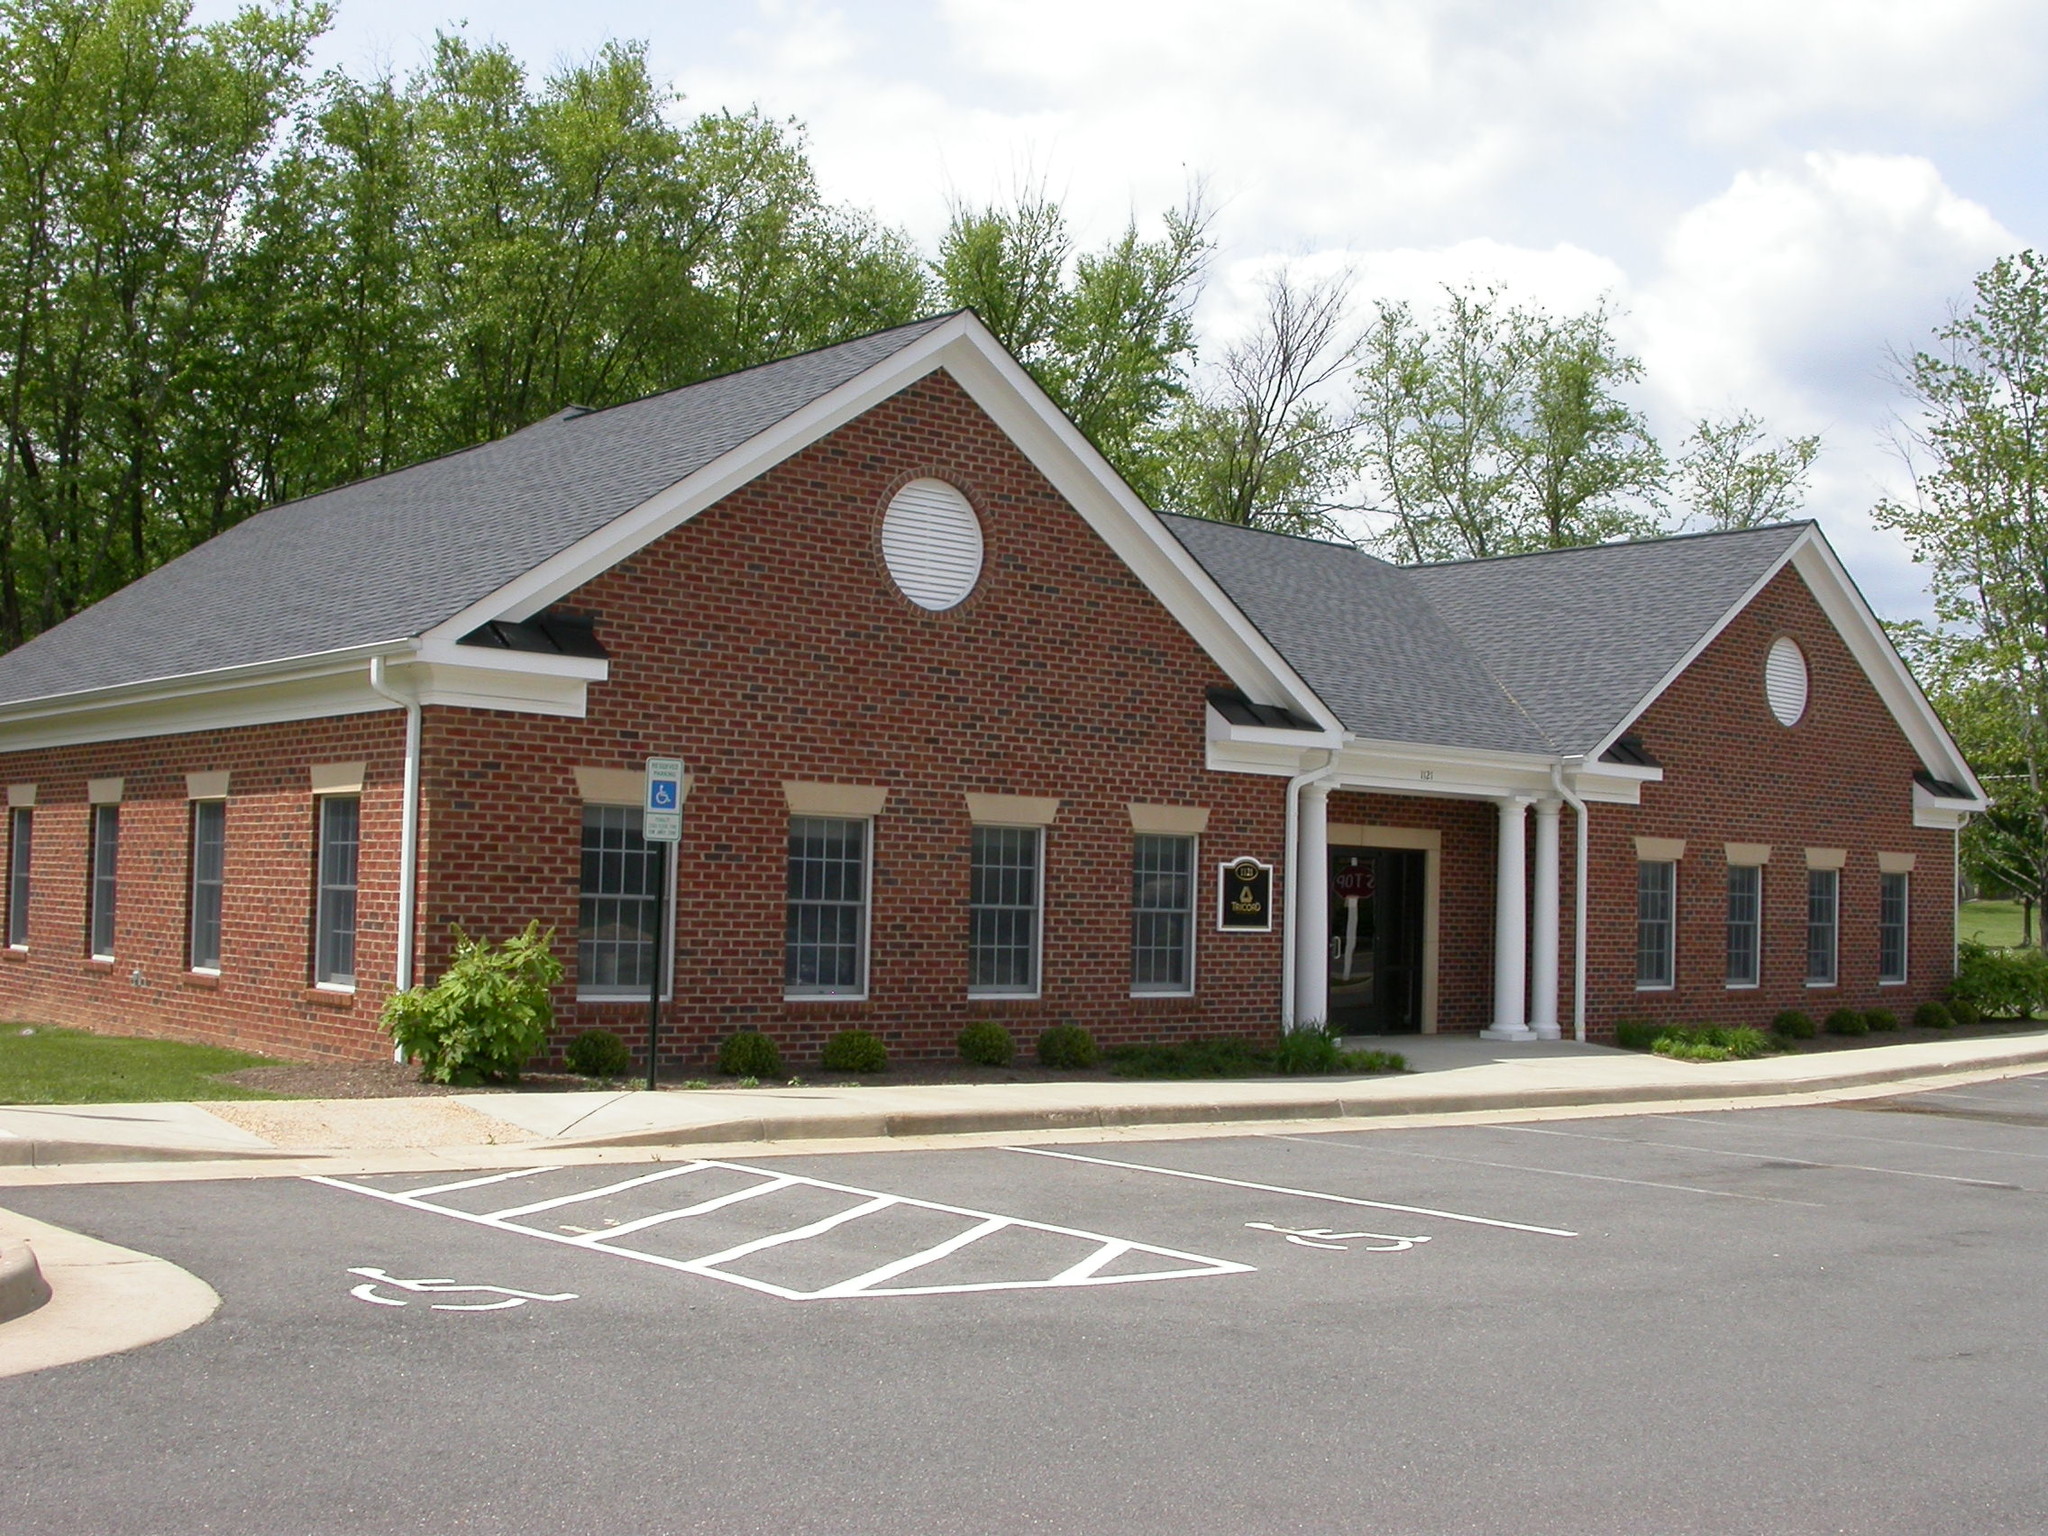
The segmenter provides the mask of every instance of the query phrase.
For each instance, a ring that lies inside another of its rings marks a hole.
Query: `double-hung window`
[[[977,825],[972,828],[970,885],[969,994],[995,996],[1034,996],[1039,991],[1043,837],[1041,828]]]
[[[866,993],[869,822],[864,818],[795,815],[789,821],[786,891],[785,995],[794,998],[859,998]]]
[[[95,959],[111,959],[114,954],[119,834],[119,804],[99,804],[92,807],[89,882],[89,953]]]
[[[582,808],[577,987],[580,997],[646,997],[653,982],[657,956],[657,881],[663,862],[659,849],[643,840],[641,808],[621,805],[586,804]]]
[[[1902,984],[1908,979],[1908,903],[1909,875],[1901,872],[1880,874],[1879,984]]]
[[[30,886],[33,811],[27,808],[16,808],[11,811],[10,824],[8,903],[8,943],[12,948],[25,949],[29,942]]]
[[[191,802],[190,872],[191,882],[188,916],[188,962],[192,971],[217,972],[220,966],[225,850],[225,800],[199,799]]]
[[[1760,980],[1761,867],[1732,865],[1727,869],[1726,985],[1731,988],[1756,987]]]
[[[339,989],[353,988],[356,981],[357,888],[360,829],[360,797],[353,795],[328,795],[318,799],[317,899],[316,903],[314,980],[317,986]]]
[[[1675,861],[1644,861],[1638,862],[1638,919],[1637,990],[1670,989],[1675,983]]]
[[[1183,835],[1137,834],[1134,849],[1132,912],[1132,991],[1138,994],[1188,995],[1193,989],[1193,916],[1195,837]]]
[[[1831,868],[1808,868],[1807,930],[1807,986],[1834,986],[1837,980],[1837,947],[1839,916],[1839,870]]]

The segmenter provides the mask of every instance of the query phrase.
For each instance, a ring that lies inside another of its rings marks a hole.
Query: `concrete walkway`
[[[281,1173],[310,1159],[405,1154],[480,1167],[480,1158],[644,1148],[1068,1132],[1279,1121],[1321,1121],[1804,1097],[1976,1075],[1998,1077],[2048,1069],[2048,1030],[1708,1065],[1567,1042],[1501,1046],[1467,1036],[1413,1037],[1397,1042],[1413,1070],[1391,1076],[1200,1081],[1064,1081],[955,1085],[478,1094],[398,1099],[0,1108],[0,1173],[104,1162],[277,1163]]]

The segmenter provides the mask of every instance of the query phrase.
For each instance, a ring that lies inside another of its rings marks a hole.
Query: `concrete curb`
[[[130,1250],[0,1208],[0,1245],[32,1244],[51,1281],[49,1302],[33,1312],[0,1326],[0,1379],[131,1350],[172,1337],[208,1319],[220,1305],[220,1298],[204,1281],[164,1259]]]
[[[300,1155],[287,1150],[268,1148],[215,1148],[167,1147],[125,1143],[109,1143],[12,1137],[0,1140],[0,1167],[47,1167],[69,1164],[135,1162],[212,1162],[249,1159],[261,1160],[285,1158]]]
[[[1960,1071],[1994,1071],[2048,1063],[2048,1046],[1973,1065],[1910,1065],[1847,1071],[1809,1078],[1730,1082],[1707,1075],[1715,1064],[1702,1064],[1698,1083],[1627,1084],[1389,1097],[1374,1095],[1231,1101],[1223,1096],[1205,1103],[1139,1104],[1046,1110],[972,1109],[845,1115],[746,1116],[695,1125],[576,1138],[536,1138],[524,1148],[587,1149],[835,1139],[876,1139],[1173,1125],[1393,1117],[1682,1101],[1784,1097],[1951,1076]]]
[[[27,1242],[0,1238],[0,1325],[32,1312],[51,1298],[51,1288],[43,1276],[33,1248]]]

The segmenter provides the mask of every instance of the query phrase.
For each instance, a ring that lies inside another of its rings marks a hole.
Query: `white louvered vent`
[[[1793,726],[1803,717],[1808,697],[1808,670],[1800,647],[1791,638],[1781,637],[1774,641],[1768,654],[1765,679],[1767,699],[1774,715],[1783,726]]]
[[[917,479],[901,489],[888,506],[882,525],[882,553],[891,577],[906,597],[925,610],[944,611],[960,604],[976,586],[982,567],[984,545],[978,519],[964,496],[952,485],[936,479]]]

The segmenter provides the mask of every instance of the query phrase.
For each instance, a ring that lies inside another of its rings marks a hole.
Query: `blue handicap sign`
[[[673,780],[658,780],[651,783],[649,793],[650,808],[657,810],[674,810],[678,802],[678,785]]]

